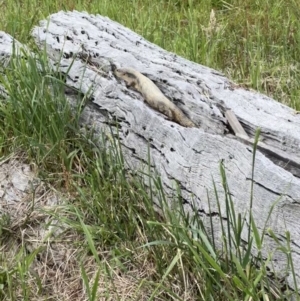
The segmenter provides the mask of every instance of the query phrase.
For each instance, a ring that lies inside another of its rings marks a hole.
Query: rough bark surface
[[[215,183],[221,204],[222,218],[226,222],[225,196],[220,173],[220,160],[224,163],[230,192],[237,212],[245,212],[249,206],[253,152],[251,143],[239,139],[230,132],[224,112],[231,108],[249,136],[253,138],[256,128],[260,126],[263,145],[257,152],[255,164],[254,185],[253,216],[259,231],[263,231],[271,206],[278,200],[267,226],[272,228],[281,243],[286,246],[285,231],[291,232],[291,245],[298,284],[300,281],[300,115],[296,115],[293,110],[264,95],[238,87],[217,71],[186,60],[151,43],[135,33],[108,18],[75,12],[58,12],[50,16],[50,24],[46,19],[33,29],[32,34],[37,44],[42,48],[46,47],[49,57],[60,71],[67,74],[66,84],[79,90],[84,94],[88,93],[91,100],[82,112],[82,123],[99,131],[108,131],[110,126],[119,136],[123,153],[130,169],[140,168],[148,162],[148,149],[150,149],[151,168],[160,174],[163,185],[170,197],[175,191],[175,182],[180,184],[186,210],[191,210],[191,202],[195,204],[199,213],[207,224],[210,216],[208,201],[209,197],[215,222],[215,232],[220,233],[219,218],[212,178]],[[132,67],[152,79],[166,96],[182,109],[198,128],[185,128],[167,119],[163,115],[149,108],[138,93],[129,89],[122,83],[116,80],[111,71],[110,62],[123,67]],[[287,261],[286,256],[275,249],[276,244],[267,233],[263,253],[266,257],[269,252],[274,252],[273,264],[278,272],[283,272]],[[7,51],[0,40],[0,56]],[[293,287],[291,275],[287,275],[288,283]],[[246,231],[242,236],[247,243]]]

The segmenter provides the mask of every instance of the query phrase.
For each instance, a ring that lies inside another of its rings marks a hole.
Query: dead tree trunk
[[[229,188],[237,211],[244,213],[249,206],[253,151],[251,141],[257,128],[262,129],[255,163],[253,215],[259,231],[263,231],[271,206],[280,198],[269,220],[268,227],[272,228],[282,244],[286,245],[285,231],[289,231],[292,238],[291,242],[295,270],[300,284],[300,119],[300,115],[296,115],[293,110],[259,93],[245,90],[234,84],[217,71],[186,60],[147,41],[140,36],[119,24],[105,17],[75,12],[61,12],[51,15],[49,25],[47,20],[41,21],[39,26],[34,28],[32,34],[40,48],[46,46],[49,57],[58,67],[59,71],[67,74],[66,84],[79,90],[84,94],[89,93],[91,101],[85,108],[82,115],[82,123],[92,127],[98,131],[108,131],[110,126],[118,134],[126,161],[131,169],[139,168],[147,162],[149,145],[150,146],[151,168],[159,173],[164,187],[170,197],[175,193],[175,182],[179,183],[186,210],[190,210],[192,201],[196,204],[199,214],[208,225],[210,213],[208,203],[209,196],[216,226],[215,231],[220,231],[218,224],[219,217],[213,184],[214,180],[221,203],[222,217],[226,221],[225,198],[220,171],[220,161],[224,162]],[[132,67],[153,80],[166,96],[182,109],[198,128],[185,128],[169,120],[145,104],[141,95],[116,80],[111,71],[110,62],[123,67]],[[250,139],[237,137],[230,128],[225,113],[229,108],[234,112]],[[278,271],[284,270],[287,260],[284,254],[275,251],[273,264]],[[265,240],[264,256],[274,251],[276,244],[267,233]],[[293,286],[291,275],[288,275],[288,283]],[[243,238],[247,241],[246,232]],[[118,127],[114,126],[117,119]]]

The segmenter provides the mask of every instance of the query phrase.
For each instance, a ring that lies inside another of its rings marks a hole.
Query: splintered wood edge
[[[246,139],[249,139],[249,137],[247,133],[245,131],[241,124],[238,120],[235,114],[232,110],[227,110],[225,113],[225,117],[226,117],[230,126],[234,132],[236,136]]]

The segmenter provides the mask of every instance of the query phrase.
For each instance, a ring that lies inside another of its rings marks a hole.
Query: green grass
[[[283,246],[270,229],[259,233],[251,213],[251,201],[254,195],[249,196],[249,215],[242,216],[236,212],[230,195],[224,166],[220,163],[220,172],[226,197],[221,201],[215,189],[217,201],[226,203],[228,224],[221,220],[219,225],[224,242],[223,246],[216,246],[217,234],[208,235],[201,219],[195,212],[185,213],[180,202],[180,188],[172,206],[168,206],[158,174],[144,174],[150,181],[145,184],[140,181],[140,170],[134,175],[125,172],[124,161],[116,140],[107,135],[96,137],[79,129],[79,111],[74,115],[65,98],[63,78],[49,70],[45,56],[41,53],[37,63],[31,56],[26,59],[13,58],[6,72],[6,78],[0,77],[10,95],[8,101],[0,102],[0,157],[2,162],[8,157],[31,164],[38,177],[43,180],[43,185],[30,191],[21,210],[11,214],[2,215],[0,219],[0,300],[97,300],[97,293],[108,300],[287,300],[293,292],[280,290],[279,278],[268,279],[268,265],[273,254],[264,259],[261,252],[266,232],[277,242],[278,248],[287,258],[287,270],[294,274],[289,234],[286,234],[288,244]],[[285,1],[232,1],[125,1],[63,1],[40,1],[0,2],[0,27],[24,43],[31,44],[30,29],[42,18],[61,9],[76,9],[106,15],[131,28],[153,42],[186,58],[220,70],[236,81],[259,90],[299,109],[298,94],[299,21],[299,6],[293,0]],[[61,201],[54,207],[47,206],[47,198],[58,194]],[[249,245],[244,246],[241,237],[243,228],[248,234]],[[162,208],[160,214],[153,208],[154,195]],[[256,245],[258,258],[251,257],[251,250]],[[48,235],[42,236],[37,226],[41,224]],[[51,223],[59,228],[59,232],[48,230]],[[216,22],[210,13],[215,8]],[[255,150],[252,167],[255,173]],[[211,214],[210,226],[216,223]],[[78,103],[85,101],[79,98]]]
[[[2,12],[0,19],[0,28],[26,43],[31,42],[30,31],[33,25],[50,14],[62,10],[85,10],[91,13],[97,13],[108,16],[142,35],[147,39],[190,60],[203,64],[224,72],[228,77],[246,86],[251,87],[295,108],[300,110],[299,97],[300,72],[298,72],[300,51],[300,26],[298,21],[300,17],[300,3],[295,0],[247,0],[243,1],[235,0],[226,1],[216,0],[197,1],[157,0],[133,0],[129,1],[115,0],[89,1],[40,1],[35,0],[18,2],[2,1],[0,8]],[[211,16],[212,8],[215,12],[215,18]]]

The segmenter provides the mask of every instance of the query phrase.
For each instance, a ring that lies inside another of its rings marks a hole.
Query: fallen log
[[[66,74],[66,85],[90,96],[90,101],[82,112],[81,123],[99,132],[112,130],[119,138],[121,146],[128,168],[139,169],[148,162],[148,152],[150,148],[151,170],[159,174],[164,188],[171,201],[176,191],[175,183],[179,183],[185,208],[188,212],[195,205],[205,224],[209,227],[209,218],[213,215],[215,233],[220,233],[219,214],[213,182],[221,201],[221,216],[226,222],[225,194],[220,173],[220,162],[222,161],[226,171],[228,185],[237,212],[244,213],[249,207],[252,177],[253,141],[256,129],[260,128],[261,133],[255,160],[253,212],[253,217],[260,232],[265,231],[265,222],[274,202],[278,201],[266,226],[273,230],[282,244],[286,245],[286,231],[290,232],[294,266],[298,283],[300,278],[300,115],[295,114],[294,110],[262,94],[244,89],[234,84],[219,72],[192,62],[168,52],[149,42],[137,34],[108,18],[74,11],[75,12],[59,12],[42,21],[33,29],[32,34],[37,44],[41,49],[45,48],[52,63],[61,72]],[[156,84],[166,97],[182,110],[197,127],[186,128],[170,120],[144,103],[142,95],[126,86],[113,75],[111,63],[121,67],[131,67],[148,77]],[[277,243],[266,233],[263,254],[266,259],[269,252],[274,252],[273,265],[277,272],[284,271],[287,264],[286,255],[275,250]],[[286,278],[290,286],[295,287],[290,273]],[[0,38],[0,54],[9,51],[3,50]],[[246,231],[242,236],[246,243],[248,238]],[[242,128],[247,134],[235,132]],[[75,98],[69,98],[71,102],[75,102]],[[228,121],[232,120],[231,128]]]

